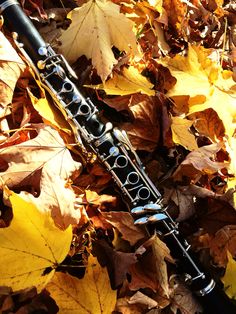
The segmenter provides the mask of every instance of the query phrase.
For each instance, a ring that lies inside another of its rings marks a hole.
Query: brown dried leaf
[[[174,263],[174,261],[170,254],[170,251],[164,242],[163,242],[155,235],[154,235],[141,246],[138,250],[139,251],[143,252],[147,250],[151,249],[152,254],[149,257],[149,261],[150,265],[147,266],[147,263],[145,266],[150,273],[151,278],[153,282],[153,287],[159,285],[161,289],[161,293],[164,296],[169,297],[170,293],[169,285],[168,280],[167,268],[166,261],[173,263]],[[139,280],[140,284],[143,280]],[[131,287],[132,285],[132,279],[131,281]],[[154,281],[156,281],[157,279],[158,283]],[[153,273],[155,273],[155,277],[154,275]]]
[[[140,304],[130,304],[129,301],[129,297],[125,297],[123,298],[119,298],[117,301],[116,306],[116,310],[118,313],[127,314],[140,314],[142,311],[142,306],[141,308]]]
[[[157,307],[158,305],[158,303],[154,300],[146,295],[139,291],[138,291],[129,299],[128,303],[131,304],[139,304],[144,305],[147,309],[151,309]]]
[[[198,209],[199,212],[198,225],[211,235],[216,233],[217,231],[225,226],[230,225],[236,225],[236,213],[234,208],[224,201],[221,201],[217,199],[208,199],[207,203],[205,203],[203,209],[201,205],[202,210],[202,214]]]
[[[26,184],[30,184],[32,190],[40,190],[40,195],[36,197],[29,193],[25,192],[21,192],[22,196],[28,201],[32,202],[43,212],[50,212],[55,224],[64,230],[70,223],[78,223],[81,216],[80,210],[75,208],[76,197],[73,189],[68,186],[67,182],[73,175],[76,176],[81,172],[81,164],[73,160],[71,155],[57,131],[50,127],[41,125],[35,125],[38,135],[33,139],[16,145],[3,148],[0,151],[1,160],[7,164],[8,168],[0,173],[1,178],[3,183],[10,187],[19,186]]]
[[[108,271],[112,288],[115,289],[119,287],[126,279],[128,273],[130,273],[130,267],[137,262],[136,253],[129,253],[118,251],[114,249],[104,240],[96,240],[93,245],[94,251],[101,265],[106,266]]]
[[[157,97],[153,97],[143,96],[137,103],[133,103],[129,107],[135,119],[133,123],[124,123],[122,126],[123,129],[127,131],[131,142],[135,149],[150,151],[150,152],[154,150],[158,143],[160,135],[160,113],[159,100]]]
[[[110,212],[103,212],[102,215],[106,220],[108,222],[113,226],[118,229],[118,230],[121,234],[123,239],[127,240],[131,245],[135,245],[135,243],[139,240],[144,238],[145,236],[145,232],[140,228],[134,225],[133,217],[132,217],[130,213],[126,212],[116,212],[112,211]]]
[[[222,228],[218,231],[216,233],[214,237],[210,240],[209,245],[210,249],[210,253],[213,258],[215,263],[220,267],[226,267],[228,260],[227,255],[227,251],[229,251],[233,257],[236,257],[236,225],[227,225]]]
[[[188,118],[193,121],[194,121],[193,125],[200,134],[205,136],[209,138],[214,142],[218,141],[216,140],[218,139],[222,139],[225,133],[225,129],[223,124],[216,112],[211,108],[189,115]]]
[[[172,297],[171,310],[172,310],[174,314],[176,314],[178,310],[183,314],[189,314],[202,313],[202,309],[201,305],[197,302],[196,298],[193,296],[192,292],[188,289],[186,285],[185,285],[176,278],[172,278],[171,283],[173,286]]]
[[[163,7],[166,11],[168,18],[168,22],[174,29],[179,35],[183,35],[184,26],[186,22],[186,19],[187,7],[186,3],[180,0],[163,0]]]
[[[221,162],[217,162],[215,156],[217,152],[221,149],[222,145],[220,142],[216,144],[212,144],[207,146],[203,146],[194,151],[190,152],[174,173],[173,176],[175,180],[180,181],[186,176],[188,178],[194,180],[200,175],[207,174],[207,175],[212,174],[228,166],[228,164]]]

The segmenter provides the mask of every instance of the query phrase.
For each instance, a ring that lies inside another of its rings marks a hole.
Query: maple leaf
[[[153,282],[150,283],[150,278],[148,281],[143,275],[138,278],[139,280],[135,282],[142,285],[138,288],[141,288],[152,287],[152,290],[156,285],[155,281],[153,277],[153,271],[156,275],[155,278],[158,282],[159,286],[162,290],[162,295],[169,297],[170,291],[168,281],[167,269],[166,260],[174,264],[174,261],[170,254],[170,251],[164,242],[162,242],[155,234],[141,246],[136,253],[143,252],[149,248],[151,248],[151,253],[152,251],[151,259],[149,255],[149,261],[150,265],[148,265],[149,271],[151,271],[151,278]],[[130,272],[135,275],[136,272]],[[131,282],[131,286],[134,288],[132,285],[132,279]],[[136,285],[136,290],[138,287]],[[136,280],[136,278],[133,279]]]
[[[94,252],[102,266],[106,266],[109,275],[111,287],[115,289],[124,283],[127,278],[127,273],[130,273],[129,268],[138,261],[135,253],[128,253],[116,250],[111,247],[106,241],[102,239],[103,240],[98,240],[94,242],[93,249]]]
[[[188,101],[189,105],[189,114],[190,114],[212,108],[217,114],[222,121],[225,129],[226,134],[230,137],[233,135],[236,127],[235,119],[236,113],[235,100],[236,96],[235,83],[232,79],[232,72],[222,72],[220,65],[210,59],[211,49],[207,50],[202,47],[189,46],[188,53],[186,57],[178,55],[171,59],[167,57],[160,61],[159,62],[164,65],[167,66],[171,73],[177,80],[176,85],[168,91],[167,95],[171,97],[189,95],[190,97]]]
[[[226,267],[228,259],[227,256],[227,252],[229,252],[232,256],[236,256],[236,246],[235,242],[236,236],[236,226],[234,225],[227,225],[222,228],[216,232],[216,233],[212,239],[211,238],[209,243],[210,253],[211,255],[214,259],[214,263],[218,265],[220,267]]]
[[[49,126],[41,125],[37,125],[38,131],[38,135],[33,139],[20,144],[3,148],[0,151],[0,159],[8,164],[7,170],[0,173],[1,180],[10,187],[23,185],[27,183],[33,188],[38,190],[38,181],[40,181],[40,194],[37,198],[26,192],[22,192],[22,197],[27,200],[32,202],[38,206],[41,211],[50,211],[56,225],[64,229],[71,223],[78,223],[81,215],[79,210],[75,210],[75,205],[76,197],[74,191],[66,184],[68,179],[73,175],[78,175],[81,169],[81,164],[73,160],[69,151],[66,147],[58,132]]]
[[[70,227],[63,231],[59,230],[54,224],[48,213],[41,213],[36,206],[24,200],[18,195],[5,188],[5,194],[9,197],[13,210],[13,218],[9,227],[0,229],[0,251],[1,255],[0,266],[0,286],[9,286],[14,290],[18,290],[33,286],[36,286],[40,291],[52,277],[58,264],[62,262],[68,253],[72,239],[72,228]],[[49,267],[50,273],[44,273]]]
[[[110,314],[115,307],[116,299],[116,291],[111,289],[108,275],[106,269],[100,266],[96,258],[90,255],[85,275],[83,279],[79,279],[68,274],[57,272],[46,288],[50,293],[50,294],[59,306],[59,313],[65,313],[69,314],[76,313],[84,314],[91,313],[97,313]]]
[[[181,313],[202,313],[203,311],[202,307],[201,306],[186,285],[185,285],[176,278],[173,275],[173,278],[170,278],[170,284],[174,286],[173,287],[171,293],[172,302],[171,305],[171,310],[172,310],[174,314],[178,313],[178,309],[179,309]]]
[[[171,123],[172,137],[173,141],[177,144],[179,144],[191,151],[197,149],[198,147],[196,140],[193,134],[191,133],[190,132],[190,128],[193,124],[193,122],[183,118],[179,117],[171,117],[172,125]]]
[[[5,107],[10,104],[11,104],[16,83],[22,72],[25,68],[25,64],[21,59],[12,46],[3,34],[4,33],[0,32],[0,93],[1,97],[0,104],[0,118],[4,117],[11,112]]]
[[[142,76],[136,68],[132,66],[129,66],[129,68],[123,68],[123,70],[121,74],[114,73],[112,77],[107,81],[102,84],[96,85],[86,85],[86,87],[91,87],[95,89],[103,89],[106,93],[108,95],[127,95],[140,92],[141,94],[145,94],[150,96],[154,96],[156,91],[152,90],[153,86],[144,76]]]
[[[133,53],[137,53],[136,40],[133,31],[133,25],[132,21],[126,18],[124,14],[120,13],[120,7],[117,5],[109,1],[95,0],[90,0],[79,8],[72,10],[68,15],[72,22],[69,28],[63,32],[60,38],[62,45],[62,52],[68,60],[70,62],[74,62],[79,56],[84,55],[89,59],[91,58],[93,66],[97,69],[98,74],[104,82],[111,72],[113,67],[117,62],[111,49],[114,44],[120,51],[124,51],[129,52],[131,47]]]
[[[215,161],[215,155],[222,147],[222,143],[216,143],[218,144],[213,144],[201,147],[189,153],[184,161],[180,165],[176,170],[173,175],[175,180],[180,180],[185,176],[190,179],[194,179],[200,174],[212,174],[220,170],[229,166],[229,163],[219,162]]]
[[[128,133],[129,139],[135,149],[144,150],[151,152],[156,148],[160,135],[160,113],[161,103],[157,97],[150,97],[146,95],[140,95],[140,97],[132,97],[129,108],[133,115],[135,119],[133,123],[122,123],[121,128],[125,130]]]
[[[81,167],[81,164],[73,160],[70,153],[62,139],[56,130],[49,126],[41,124],[31,126],[39,133],[35,138],[19,144],[17,145],[7,147],[0,149],[0,155],[1,159],[8,163],[8,169],[0,174],[1,180],[10,187],[18,185],[24,180],[28,179],[34,172],[40,169],[44,169],[52,174],[57,175],[66,180],[76,171],[80,171]]]
[[[235,279],[236,267],[236,262],[233,258],[231,254],[229,252],[227,253],[228,261],[225,273],[224,275],[221,279],[224,284],[224,289],[229,298],[236,299],[236,283]]]
[[[185,2],[180,0],[163,0],[163,7],[165,10],[168,17],[168,22],[178,33],[178,35],[183,35],[184,25],[186,22],[186,20],[187,6]]]
[[[205,136],[209,138],[214,142],[217,142],[218,140],[223,138],[225,133],[225,129],[223,124],[221,120],[219,118],[216,112],[211,108],[205,110],[193,113],[193,114],[188,115],[188,117],[193,123],[194,128],[197,130],[199,134]]]
[[[102,215],[106,220],[107,221],[116,228],[117,228],[120,233],[122,234],[122,238],[128,241],[131,245],[135,245],[135,243],[145,237],[145,234],[143,230],[134,225],[133,220],[133,218],[130,213],[126,212],[117,212],[111,211],[109,212],[103,212]]]

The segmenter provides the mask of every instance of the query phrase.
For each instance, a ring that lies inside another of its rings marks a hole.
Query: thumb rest
[[[29,19],[23,12],[17,1],[13,0],[0,1],[0,11],[3,15],[9,29],[14,32],[13,37],[16,45],[39,78],[42,84],[49,93],[72,127],[77,142],[82,138],[86,146],[95,153],[99,160],[111,175],[114,181],[119,188],[122,195],[129,205],[136,225],[143,225],[154,224],[156,231],[166,243],[171,250],[172,256],[179,260],[179,264],[186,282],[197,296],[210,307],[205,313],[209,314],[236,313],[235,307],[231,307],[229,300],[224,301],[218,294],[214,280],[202,270],[190,251],[190,244],[179,235],[178,226],[169,215],[166,208],[162,203],[162,197],[145,172],[143,165],[124,131],[114,127],[111,122],[103,123],[100,118],[98,110],[91,100],[82,95],[73,81],[78,78],[63,56],[54,52],[50,45],[46,44]],[[214,304],[216,299],[221,300],[219,304]]]

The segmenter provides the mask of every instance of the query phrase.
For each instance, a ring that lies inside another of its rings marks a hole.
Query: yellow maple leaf
[[[68,274],[56,272],[51,282],[47,285],[47,289],[50,293],[51,296],[56,302],[59,307],[59,314],[72,314],[79,313],[81,314],[94,313],[110,314],[114,309],[116,301],[116,291],[112,290],[110,286],[110,283],[106,268],[102,268],[95,257],[91,256],[89,258],[85,275],[83,279],[79,279]]]
[[[171,127],[173,141],[177,144],[179,144],[191,151],[194,150],[198,149],[198,146],[195,138],[193,134],[191,134],[189,130],[193,123],[193,121],[190,121],[186,119],[179,117],[173,117],[171,118],[172,122]]]
[[[114,64],[117,62],[112,51],[112,46],[116,46],[121,51],[129,52],[132,47],[133,53],[137,53],[136,39],[133,30],[133,22],[127,18],[124,14],[120,13],[120,7],[112,2],[104,0],[90,0],[79,8],[72,10],[68,15],[72,22],[69,28],[63,32],[60,38],[62,45],[62,52],[69,62],[74,62],[79,56],[84,55],[89,59],[91,58],[93,65],[96,69],[103,82],[111,72]]]
[[[228,298],[236,299],[236,282],[235,278],[236,270],[236,262],[233,258],[231,254],[228,251],[227,253],[228,261],[228,265],[227,263],[225,274],[221,279],[224,285],[224,287],[226,294],[230,297]]]
[[[114,73],[113,77],[107,81],[102,84],[94,85],[90,85],[86,87],[91,87],[97,89],[103,89],[106,93],[108,95],[122,95],[122,96],[140,92],[141,94],[145,94],[150,96],[154,96],[156,91],[152,90],[153,86],[145,77],[141,75],[137,69],[132,66],[128,67],[130,68],[124,68],[122,74],[120,74]]]
[[[63,231],[59,230],[54,224],[49,214],[44,214],[39,211],[36,206],[24,200],[18,195],[5,188],[5,192],[9,198],[13,209],[13,218],[9,227],[0,229],[0,286],[10,286],[14,291],[27,288],[35,285],[39,291],[45,286],[52,277],[58,264],[64,260],[69,251],[72,238],[72,230],[71,226]]]
[[[67,133],[71,134],[70,126],[69,125],[66,120],[66,119],[63,118],[62,114],[60,114],[56,111],[55,106],[53,107],[48,101],[46,97],[38,98],[28,89],[28,93],[33,106],[43,119],[45,123],[53,126],[60,130],[62,130]]]
[[[175,86],[169,90],[167,95],[171,97],[189,95],[190,97],[188,102],[189,106],[189,114],[205,110],[211,108],[216,112],[223,123],[225,128],[225,133],[230,137],[232,136],[236,127],[236,108],[235,104],[236,100],[236,94],[235,83],[232,79],[232,72],[222,72],[220,65],[210,59],[209,57],[212,50],[199,47],[189,46],[188,54],[186,57],[178,55],[173,58],[165,58],[159,62],[168,67],[172,74],[177,80]]]

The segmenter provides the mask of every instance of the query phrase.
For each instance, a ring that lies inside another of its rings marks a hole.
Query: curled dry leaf
[[[232,189],[228,190],[227,192],[222,194],[218,194],[206,188],[201,187],[193,184],[186,186],[179,186],[174,189],[165,189],[164,197],[163,202],[167,205],[171,200],[179,207],[179,214],[177,218],[178,221],[182,221],[186,220],[194,214],[196,209],[196,205],[195,202],[196,198],[210,198],[226,202],[233,207],[234,205],[234,190]]]
[[[188,117],[192,122],[193,120],[193,125],[200,135],[206,136],[206,137],[210,138],[213,142],[217,142],[218,139],[222,139],[223,138],[225,133],[225,129],[223,124],[216,112],[211,108],[195,113],[194,113],[188,116]]]
[[[72,230],[71,226],[64,231],[57,229],[48,213],[42,213],[34,204],[27,202],[18,195],[5,188],[5,193],[9,199],[13,210],[13,218],[9,227],[0,229],[0,252],[1,256],[0,265],[0,286],[10,286],[14,291],[27,288],[35,285],[39,291],[43,288],[52,277],[58,264],[62,262],[70,250],[70,246],[72,239]],[[45,273],[46,269],[51,271]]]
[[[133,218],[130,213],[126,212],[117,212],[112,211],[108,212],[103,212],[102,215],[106,220],[108,222],[118,230],[121,234],[123,239],[128,241],[131,245],[135,245],[137,241],[142,240],[145,236],[145,231],[140,228],[134,225],[133,220]]]
[[[207,146],[203,146],[194,151],[190,152],[174,173],[173,176],[175,180],[180,181],[185,177],[194,180],[200,175],[207,174],[212,174],[219,171],[224,168],[226,168],[230,165],[228,163],[218,162],[214,159],[217,152],[221,149],[222,145],[220,142],[216,144],[212,144]]]
[[[64,313],[70,314],[75,313],[86,314],[90,313],[103,314],[110,314],[114,309],[116,301],[116,291],[111,289],[108,275],[106,269],[100,266],[96,258],[90,255],[85,275],[81,280],[68,274],[59,272],[55,274],[53,278],[46,288],[50,293],[50,294],[56,302],[60,309],[59,313],[63,314]]]
[[[129,299],[128,303],[131,304],[139,304],[144,305],[147,309],[151,309],[157,307],[158,305],[158,303],[154,300],[146,295],[139,291],[138,291]]]

